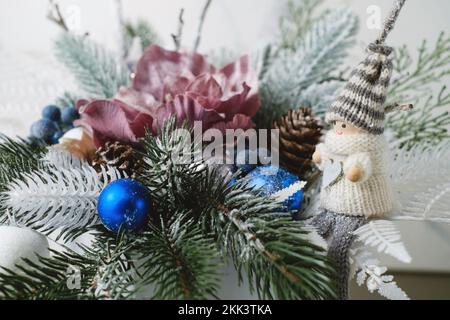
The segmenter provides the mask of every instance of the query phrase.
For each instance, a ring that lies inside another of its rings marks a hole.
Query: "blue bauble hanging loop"
[[[142,230],[148,221],[152,206],[152,201],[148,189],[141,183],[136,180],[130,179],[119,179],[109,184],[101,193],[98,202],[97,208],[99,217],[106,228],[114,232],[118,232],[121,227],[127,231],[138,232]]]

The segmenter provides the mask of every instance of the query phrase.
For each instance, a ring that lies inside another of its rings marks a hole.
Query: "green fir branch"
[[[414,103],[414,109],[410,111],[393,113],[387,117],[387,127],[393,130],[397,146],[409,149],[417,145],[428,147],[434,146],[443,140],[450,138],[448,130],[450,123],[449,109],[450,105],[450,96],[446,85],[440,86],[437,93],[435,87],[439,84],[446,81],[450,74],[450,36],[442,32],[433,47],[430,49],[425,39],[419,48],[417,57],[413,59],[405,45],[396,51],[394,65],[397,74],[389,90],[389,103]]]
[[[223,259],[231,255],[242,280],[244,270],[254,290],[263,298],[295,299],[324,298],[334,297],[333,271],[322,249],[309,241],[309,230],[300,222],[293,221],[290,213],[285,213],[283,205],[275,202],[270,198],[260,197],[244,186],[232,187],[217,171],[206,168],[202,161],[188,165],[174,163],[171,154],[180,152],[187,143],[173,131],[175,123],[173,119],[167,123],[159,137],[146,136],[144,157],[147,165],[140,179],[148,185],[151,190],[155,190],[156,207],[163,205],[161,216],[170,218],[173,210],[182,210],[188,213],[201,228],[204,237],[214,237],[218,249],[223,253]],[[196,150],[196,142],[191,142],[189,150]]]
[[[219,274],[217,270],[221,260],[219,253],[215,247],[213,239],[204,236],[200,229],[192,218],[188,218],[186,213],[177,213],[167,219],[160,217],[160,222],[150,225],[150,231],[144,233],[138,242],[143,262],[143,272],[146,276],[145,281],[155,286],[152,298],[157,299],[205,299],[216,297],[219,287]]]
[[[78,82],[80,88],[93,98],[112,98],[121,86],[127,86],[129,82],[129,76],[128,69],[111,53],[85,36],[80,36],[64,33],[56,40],[55,44],[56,56],[72,73]]]
[[[76,94],[69,92],[65,91],[62,95],[57,98],[55,102],[57,106],[59,106],[63,108],[68,107],[75,107],[76,105],[77,100],[80,98],[78,94]]]
[[[287,12],[285,16],[280,17],[279,23],[279,27],[281,39],[280,48],[295,50],[300,40],[311,27],[323,14],[317,15],[316,12],[318,8],[323,2],[323,0],[303,0],[299,1],[289,0],[287,6]]]
[[[205,229],[214,233],[217,237],[218,244],[224,253],[231,255],[240,279],[247,275],[251,290],[255,290],[259,297],[265,299],[326,299],[335,297],[335,285],[333,280],[334,272],[322,248],[313,244],[308,236],[310,231],[302,222],[292,221],[292,214],[285,211],[284,207],[269,197],[259,197],[251,190],[242,185],[233,188],[213,170],[199,191],[200,199],[196,199],[196,204],[205,204],[202,208],[203,214],[200,220]]]
[[[298,43],[294,50],[288,49],[278,50],[277,54],[271,60],[270,66],[266,69],[265,76],[261,79],[260,88],[261,107],[254,119],[259,128],[270,128],[273,121],[286,113],[288,109],[299,107],[307,103],[301,94],[311,86],[329,81],[332,74],[339,72],[338,67],[345,57],[347,50],[353,42],[353,37],[358,27],[358,18],[348,10],[337,10],[327,14],[313,23],[308,31],[301,37],[297,39]],[[315,93],[320,97],[322,92]]]
[[[38,141],[29,141],[22,139],[17,139],[15,140],[0,134],[0,192],[4,191],[8,183],[9,183],[15,179],[23,179],[24,175],[39,169],[42,167],[40,160],[46,149],[44,144]]]
[[[138,38],[140,42],[141,46],[143,50],[152,44],[160,43],[161,41],[157,33],[154,29],[149,23],[144,20],[139,20],[135,23],[126,23],[124,27],[125,37],[125,45],[128,52],[132,44],[134,38]]]
[[[144,284],[130,255],[133,250],[133,238],[129,238],[122,232],[114,236],[103,231],[95,231],[95,239],[89,247],[82,246],[82,253],[76,253],[66,248],[61,252],[51,250],[51,258],[38,257],[38,261],[32,261],[24,258],[17,266],[17,272],[3,268],[0,273],[0,299],[7,299],[46,300],[77,299],[128,299],[133,298],[135,294]]]

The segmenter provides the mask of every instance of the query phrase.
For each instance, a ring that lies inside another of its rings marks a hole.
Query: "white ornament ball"
[[[11,226],[0,226],[0,266],[17,272],[17,268],[16,264],[20,264],[22,262],[22,258],[26,258],[35,261],[39,260],[37,255],[45,257],[49,257],[50,255],[48,239],[43,235],[30,229]]]

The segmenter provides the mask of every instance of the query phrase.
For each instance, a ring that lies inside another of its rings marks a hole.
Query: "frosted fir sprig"
[[[298,41],[295,50],[287,49],[277,51],[276,56],[270,59],[270,65],[264,68],[264,76],[261,80],[260,88],[261,104],[261,109],[256,116],[255,120],[259,127],[270,127],[273,120],[284,114],[290,108],[302,105],[314,107],[314,105],[307,105],[308,100],[316,102],[323,96],[323,92],[319,90],[309,91],[307,97],[302,96],[302,92],[308,89],[311,85],[315,85],[332,80],[329,75],[338,71],[336,67],[346,57],[346,51],[353,42],[353,37],[358,27],[358,18],[348,10],[336,10],[325,15],[313,23],[308,31]]]
[[[374,258],[372,253],[364,246],[357,245],[350,249],[350,257],[351,267],[350,278],[354,278],[356,275],[356,281],[359,286],[366,285],[370,293],[377,291],[382,296],[390,300],[409,300],[408,296],[396,283],[393,276],[385,274],[387,272],[387,268],[383,266],[380,266],[378,259]]]
[[[357,236],[357,240],[362,242],[367,246],[376,248],[378,252],[383,252],[397,259],[402,262],[407,263],[411,263],[411,257],[402,241],[400,232],[392,221],[386,220],[374,220],[369,222],[353,232]]]
[[[130,78],[128,69],[118,58],[104,48],[85,36],[80,36],[64,33],[55,42],[56,57],[70,70],[77,81],[79,86],[85,93],[94,98],[112,98],[118,91],[121,86],[128,86]]]
[[[42,170],[25,175],[24,180],[15,180],[10,183],[3,195],[5,199],[4,205],[10,210],[19,224],[27,226],[45,233],[49,233],[61,229],[60,237],[71,239],[83,232],[89,226],[99,223],[96,211],[97,200],[104,187],[112,181],[122,178],[123,174],[113,168],[103,167],[99,175],[92,167],[86,166],[70,169],[50,167],[46,170]]]
[[[444,141],[434,147],[433,150],[424,151],[423,146],[418,145],[410,150],[405,149],[397,150],[390,169],[394,183],[394,191],[397,201],[397,207],[391,219],[400,220],[405,220],[430,221],[450,223],[450,214],[448,209],[450,206],[450,165],[450,141]]]

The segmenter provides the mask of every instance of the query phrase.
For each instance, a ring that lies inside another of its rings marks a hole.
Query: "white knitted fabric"
[[[322,185],[321,198],[321,208],[334,212],[349,215],[372,217],[379,217],[387,215],[393,209],[393,204],[390,180],[387,171],[388,145],[383,135],[374,135],[367,133],[344,135],[338,135],[331,129],[325,137],[325,142],[318,145],[317,149],[321,152],[321,163],[318,167],[324,171],[324,176],[335,175],[332,181],[325,181],[326,185]],[[361,180],[357,182],[352,182],[345,177],[346,172],[353,166],[357,166],[364,172]],[[340,168],[337,173],[332,164],[338,164]]]

